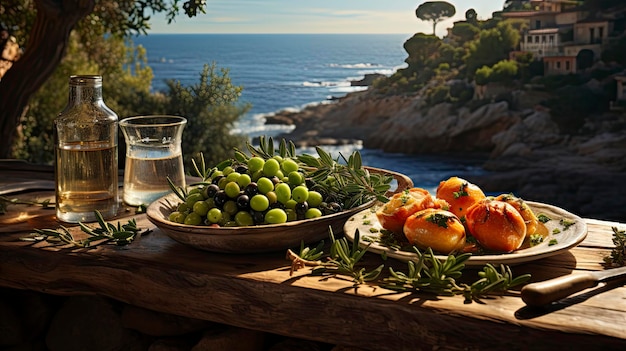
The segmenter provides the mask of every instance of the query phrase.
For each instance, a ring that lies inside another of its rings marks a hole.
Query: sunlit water
[[[153,34],[134,39],[148,50],[148,62],[154,73],[153,90],[157,91],[166,89],[165,81],[169,79],[177,80],[187,86],[198,83],[204,65],[215,62],[219,68],[227,68],[233,84],[243,86],[243,92],[240,101],[252,103],[252,110],[239,121],[234,132],[246,134],[252,138],[262,135],[273,136],[290,131],[292,127],[279,125],[264,125],[265,116],[281,110],[297,111],[311,104],[325,103],[332,99],[364,88],[351,86],[350,81],[361,79],[368,73],[380,73],[389,75],[405,65],[406,53],[402,47],[408,36],[395,34],[374,35],[286,34],[186,34],[158,35]],[[335,158],[341,154],[348,155],[355,150],[360,150],[365,165],[397,171],[410,177],[416,185],[431,190],[442,180],[452,175],[481,174],[480,160],[435,156],[420,156],[385,153],[379,150],[363,149],[359,144],[339,147],[325,147]],[[313,154],[315,150],[299,150]]]

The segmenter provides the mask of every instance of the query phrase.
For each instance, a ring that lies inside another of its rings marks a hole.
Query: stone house
[[[527,21],[527,27],[521,34],[519,51],[532,53],[534,58],[544,63],[544,75],[577,73],[593,66],[594,63],[600,60],[603,48],[614,40],[625,34],[624,29],[625,13],[619,10],[612,11],[608,9],[599,13],[590,13],[576,1],[568,0],[530,0],[533,11],[523,11],[503,12],[502,17]]]

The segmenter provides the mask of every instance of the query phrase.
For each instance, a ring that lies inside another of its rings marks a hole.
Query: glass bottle
[[[55,168],[56,198],[56,214],[58,220],[71,223],[96,221],[95,211],[99,211],[105,219],[115,216],[118,210],[118,116],[105,105],[102,96],[102,77],[95,75],[78,75],[69,77],[69,97],[68,104],[55,120],[54,126],[56,163]]]

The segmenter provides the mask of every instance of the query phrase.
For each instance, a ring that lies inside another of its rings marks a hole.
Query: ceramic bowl
[[[225,253],[252,253],[276,251],[299,247],[302,242],[309,244],[318,242],[329,238],[331,228],[334,235],[343,233],[344,224],[349,217],[374,205],[375,201],[371,201],[360,206],[334,214],[315,218],[284,223],[241,227],[215,227],[195,225],[187,225],[169,221],[168,216],[181,201],[174,193],[162,197],[150,204],[147,210],[148,219],[171,238],[183,244],[207,251]],[[366,167],[370,172],[388,174],[394,177],[395,181],[388,195],[413,186],[413,182],[405,175],[395,172],[370,167]]]

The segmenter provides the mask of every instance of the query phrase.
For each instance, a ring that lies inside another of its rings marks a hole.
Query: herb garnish
[[[467,193],[466,188],[470,185],[466,182],[465,182],[460,185],[459,190],[458,192],[453,192],[453,197],[456,199],[460,198],[462,196],[469,196],[468,191]]]
[[[59,243],[70,244],[76,247],[89,247],[95,242],[102,241],[100,243],[111,242],[119,246],[123,246],[132,243],[136,236],[142,230],[137,227],[135,219],[130,219],[127,224],[121,225],[118,221],[117,226],[110,223],[105,222],[100,212],[95,210],[95,213],[100,227],[93,229],[84,224],[79,222],[79,225],[82,231],[90,236],[82,240],[76,240],[67,228],[61,225],[58,230],[46,229],[34,229],[34,233],[19,239],[23,241],[47,241],[51,243]]]
[[[278,155],[283,158],[293,158],[304,172],[306,177],[320,187],[322,191],[335,197],[338,203],[343,203],[346,209],[353,208],[373,200],[377,200],[385,203],[390,200],[384,195],[391,188],[392,176],[385,174],[379,174],[371,173],[363,167],[360,151],[355,151],[346,158],[342,153],[337,159],[333,159],[330,154],[320,147],[316,147],[317,156],[307,154],[297,155],[295,145],[291,140],[288,144],[283,138],[276,150],[274,146],[274,141],[271,137],[266,139],[263,135],[259,140],[259,146],[255,147],[248,142],[247,149],[253,155],[268,159]],[[236,162],[247,162],[249,156],[236,149],[235,156]],[[329,183],[323,182],[330,177],[335,178],[335,182]]]
[[[575,221],[573,221],[565,219],[561,219],[558,223],[564,227],[563,230],[565,230],[569,229],[569,227],[575,224]]]
[[[311,273],[316,275],[329,276],[347,275],[352,277],[354,289],[364,283],[378,280],[381,287],[397,291],[420,291],[440,295],[464,295],[466,304],[479,300],[486,295],[497,294],[503,294],[511,288],[524,283],[530,278],[529,274],[514,277],[509,267],[501,264],[498,270],[495,266],[488,264],[478,273],[479,279],[470,285],[457,282],[471,254],[450,255],[444,260],[438,259],[430,248],[424,253],[413,247],[418,257],[418,261],[408,261],[408,274],[389,268],[390,276],[377,280],[384,267],[384,263],[370,271],[360,265],[360,260],[373,242],[373,238],[365,235],[363,240],[371,243],[361,249],[358,244],[360,239],[360,232],[356,229],[354,241],[350,245],[345,237],[338,240],[334,238],[331,228],[330,233],[332,242],[331,252],[326,261],[317,261],[305,260],[288,249],[287,258],[292,261],[292,270],[305,266],[316,266]],[[392,242],[396,239],[391,232],[381,231],[385,241]],[[301,249],[301,255],[306,255],[308,251]],[[386,260],[384,251],[381,259]],[[395,245],[399,248],[397,241]]]
[[[0,196],[0,214],[5,214],[7,211],[9,205],[21,204],[24,205],[39,205],[43,208],[48,208],[51,204],[50,200],[48,199],[41,201],[31,201],[21,200],[17,198],[11,198],[4,196]]]
[[[425,218],[426,221],[433,223],[443,228],[447,228],[448,226],[447,222],[451,217],[444,214],[439,213],[435,213],[435,214],[430,215]]]
[[[544,214],[538,214],[537,217],[538,221],[545,224],[546,223],[551,220],[551,218]]]
[[[530,237],[530,247],[535,246],[543,242],[544,241],[544,237],[542,235],[538,234],[532,234]]]
[[[626,230],[620,230],[616,227],[612,227],[613,233],[612,241],[615,246],[612,250],[610,256],[604,258],[605,264],[610,267],[617,267],[626,265]]]
[[[408,261],[408,274],[401,272],[397,272],[390,268],[391,276],[383,280],[382,286],[389,289],[399,291],[421,291],[445,296],[464,295],[466,303],[470,303],[490,294],[501,294],[512,288],[525,282],[531,277],[528,273],[514,278],[510,268],[504,265],[500,265],[500,272],[492,264],[486,264],[482,271],[478,273],[480,279],[470,285],[457,283],[456,279],[460,278],[466,262],[471,255],[467,253],[456,256],[450,255],[444,260],[437,259],[430,248],[425,253],[421,253],[418,249],[414,248],[418,256],[418,262]]]
[[[312,274],[326,276],[346,275],[352,277],[355,289],[359,285],[367,282],[376,280],[382,271],[384,264],[382,264],[373,270],[369,271],[360,265],[360,261],[369,247],[369,245],[364,248],[360,248],[359,244],[360,240],[360,234],[357,228],[355,235],[355,239],[351,245],[345,237],[336,240],[330,227],[330,235],[331,241],[330,254],[328,261],[313,269]]]
[[[409,189],[405,189],[402,193],[402,194],[400,198],[402,205],[406,205],[410,197],[409,194]]]

